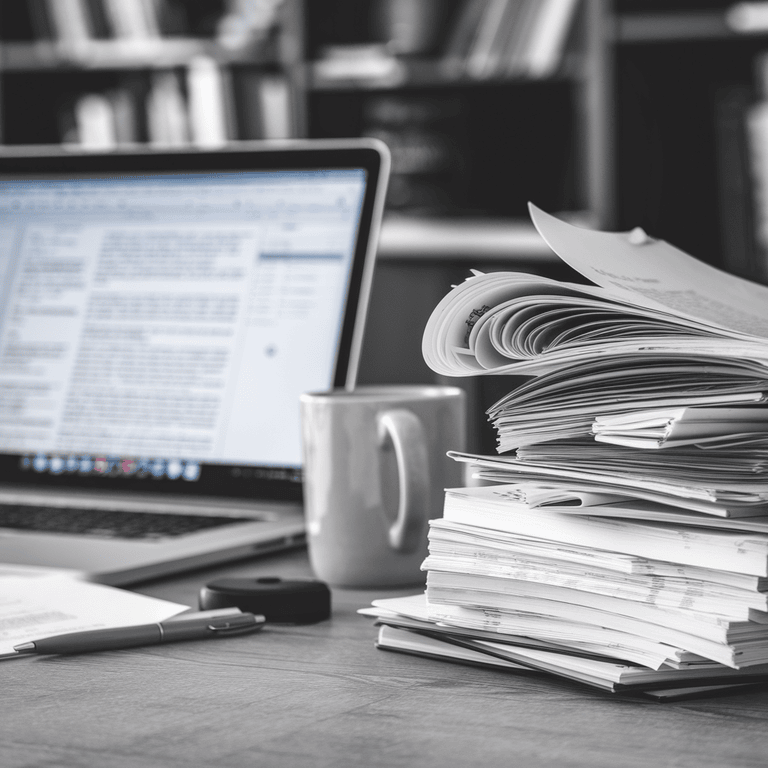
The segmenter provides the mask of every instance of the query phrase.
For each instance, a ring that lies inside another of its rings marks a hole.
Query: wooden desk
[[[364,768],[372,766],[484,766],[563,766],[656,768],[660,766],[768,766],[768,691],[714,699],[665,704],[610,696],[534,674],[510,674],[377,651],[374,646],[375,631],[371,621],[354,613],[383,592],[336,591],[332,620],[304,627],[269,627],[257,635],[220,641],[204,641],[78,656],[11,660],[2,664],[2,715],[0,719],[0,767],[76,766],[123,767],[262,766]],[[199,587],[217,574],[311,576],[303,551],[143,585],[138,591],[195,606]]]

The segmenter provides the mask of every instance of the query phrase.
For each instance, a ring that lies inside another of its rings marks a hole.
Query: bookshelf
[[[279,48],[280,2],[226,3],[221,0],[64,0],[24,0],[0,5],[0,144],[82,144],[89,148],[107,149],[133,143],[176,145],[187,143],[211,146],[238,139],[288,138],[294,131],[290,109],[291,88]],[[270,122],[262,106],[281,99],[284,114]]]

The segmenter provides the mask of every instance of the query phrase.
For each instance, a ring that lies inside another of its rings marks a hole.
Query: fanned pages
[[[475,274],[448,294],[433,311],[424,333],[422,349],[426,363],[439,374],[459,376],[493,373],[536,375],[564,365],[584,363],[607,357],[633,361],[640,367],[648,362],[680,355],[702,359],[750,361],[768,365],[768,288],[727,274],[705,264],[662,241],[653,240],[639,230],[628,233],[596,232],[572,226],[530,205],[532,219],[542,237],[563,260],[597,285],[580,285],[519,273]]]

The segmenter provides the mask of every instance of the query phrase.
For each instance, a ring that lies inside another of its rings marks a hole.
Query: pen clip
[[[265,617],[260,615],[256,615],[249,613],[238,614],[238,615],[220,619],[218,624],[213,620],[207,627],[211,632],[221,635],[229,635],[253,631],[261,628],[265,622]]]

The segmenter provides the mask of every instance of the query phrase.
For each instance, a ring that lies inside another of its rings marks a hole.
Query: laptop
[[[387,147],[377,141],[362,140],[250,143],[217,152],[136,150],[100,154],[8,148],[0,156],[0,563],[72,569],[106,584],[123,585],[196,567],[301,545],[304,540],[299,394],[354,385],[389,166]]]

